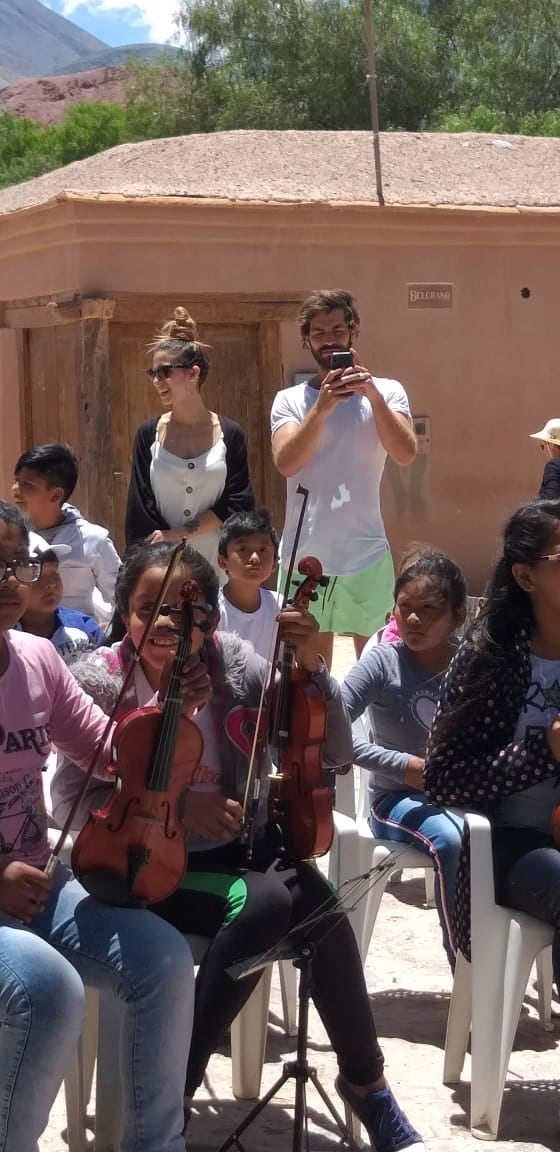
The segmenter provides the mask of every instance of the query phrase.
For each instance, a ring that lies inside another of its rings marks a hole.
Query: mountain
[[[84,70],[112,67],[126,64],[127,60],[131,58],[156,64],[162,55],[174,56],[180,51],[177,47],[152,43],[142,43],[115,47],[108,47],[88,56],[72,62],[59,70],[59,76]]]
[[[20,78],[59,74],[66,66],[71,65],[74,72],[80,66],[79,62],[109,49],[106,44],[36,0],[0,0],[0,85],[5,85]]]
[[[6,111],[17,117],[24,116],[45,124],[61,122],[69,108],[77,102],[93,101],[124,105],[127,97],[127,69],[121,66],[88,70],[76,73],[32,79],[23,79],[0,89],[0,115]]]

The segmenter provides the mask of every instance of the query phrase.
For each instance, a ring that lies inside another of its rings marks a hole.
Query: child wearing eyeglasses
[[[125,526],[127,545],[146,538],[153,542],[175,542],[184,537],[212,564],[221,583],[226,580],[217,560],[219,531],[223,522],[233,513],[252,509],[255,503],[250,480],[245,435],[240,425],[210,410],[204,401],[202,389],[209,372],[208,346],[198,341],[196,324],[184,308],[176,308],[173,319],[164,324],[152,345],[153,365],[147,372],[165,412],[159,419],[154,418],[141,425],[135,436]]]
[[[28,527],[18,509],[0,500],[0,1022],[0,1148],[5,1152],[30,1152],[37,1147],[84,1023],[85,1001],[83,981],[112,995],[121,1026],[119,1062],[123,1103],[123,1147],[132,1152],[185,1152],[183,1133],[183,1093],[194,1003],[193,965],[188,945],[179,932],[147,910],[111,907],[94,902],[67,868],[59,863],[51,879],[43,872],[50,853],[41,775],[53,743],[85,771],[106,729],[107,717],[80,688],[48,639],[14,630],[28,604],[31,585],[40,574],[40,563],[29,555]],[[111,731],[101,754],[99,774],[110,778],[103,766],[109,763]]]
[[[83,650],[97,648],[103,641],[104,633],[96,619],[89,615],[62,605],[63,586],[59,568],[58,555],[54,548],[48,548],[42,540],[42,547],[38,552],[31,547],[31,558],[37,561],[39,574],[29,586],[28,606],[17,625],[16,629],[49,639],[64,660]],[[31,565],[28,571],[35,574],[35,570]]]
[[[60,569],[63,587],[63,600],[66,607],[107,621],[113,606],[115,582],[120,563],[120,558],[106,528],[89,521],[69,502],[78,480],[79,468],[77,456],[68,444],[48,443],[31,448],[20,456],[15,466],[12,491],[15,504],[24,512],[32,529],[50,546],[65,546]]]

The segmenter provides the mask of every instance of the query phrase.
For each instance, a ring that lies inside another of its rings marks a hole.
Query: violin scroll
[[[195,579],[186,579],[179,592],[179,607],[173,607],[167,604],[163,604],[160,611],[161,616],[181,617],[181,633],[190,634],[195,626],[202,632],[208,631],[212,625],[207,619],[199,620],[194,619],[194,610],[207,616],[211,615],[214,611],[211,605],[206,603],[197,604],[196,602],[199,592],[199,587]]]
[[[295,606],[307,609],[310,602],[316,601],[318,595],[316,591],[317,587],[326,587],[330,579],[323,575],[322,565],[318,559],[312,556],[302,557],[298,564],[298,573],[305,578],[298,585],[289,602]]]

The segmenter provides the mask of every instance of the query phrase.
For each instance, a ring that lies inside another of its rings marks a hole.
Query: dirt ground
[[[462,1083],[452,1088],[442,1086],[443,1051],[451,978],[441,944],[436,912],[425,907],[423,873],[406,870],[400,883],[390,885],[384,896],[368,956],[366,974],[370,999],[386,1060],[386,1070],[395,1093],[426,1141],[427,1152],[465,1152],[483,1147],[469,1133],[466,1118],[469,1100],[469,1073],[468,1056]],[[560,1152],[560,1135],[557,1045],[560,1017],[556,1015],[554,1031],[546,1033],[540,1026],[536,1010],[536,993],[531,981],[525,1001],[505,1091],[499,1140],[490,1146],[500,1152],[538,1152],[545,1149]],[[190,1133],[189,1152],[214,1152],[251,1106],[249,1101],[237,1102],[231,1096],[231,1064],[225,1047],[212,1058],[206,1083],[198,1096]],[[290,1106],[294,1090],[289,1083],[243,1140],[248,1152],[288,1152],[292,1147]],[[274,973],[266,1061],[263,1078],[263,1093],[279,1076],[283,1060],[293,1058],[295,1041],[286,1037],[281,1026],[281,1006],[277,972]],[[310,1030],[310,1058],[328,1092],[332,1091],[337,1065],[316,1012],[312,1011]],[[310,1089],[310,1152],[332,1152],[341,1145],[314,1090]],[[40,1144],[41,1152],[63,1152],[66,1146],[61,1134],[65,1124],[64,1096],[61,1092],[53,1109],[49,1126]],[[341,676],[353,661],[350,641],[337,640],[334,672]]]

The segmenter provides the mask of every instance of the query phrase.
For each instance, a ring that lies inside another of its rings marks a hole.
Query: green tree
[[[507,131],[507,117],[503,112],[481,106],[477,107],[469,111],[454,111],[444,110],[437,113],[434,118],[431,128],[438,131],[454,133],[465,132],[490,133],[503,133]]]
[[[137,140],[166,137],[181,134],[185,120],[185,108],[189,101],[192,82],[192,72],[190,62],[182,52],[171,58],[162,58],[155,66],[140,60],[129,60],[127,67],[127,99],[125,117],[127,139]]]
[[[510,128],[514,129],[520,117],[533,112],[543,112],[560,106],[560,4],[554,0],[431,0],[427,14],[438,34],[440,59],[445,72],[444,100],[450,111],[470,112],[478,107],[496,109],[505,114]]]
[[[363,0],[191,0],[184,0],[179,16],[187,47],[179,62],[158,73],[136,64],[129,92],[127,121],[132,137],[238,128],[301,129],[364,129],[370,125]],[[437,36],[429,20],[422,14],[420,0],[378,0],[376,7],[380,85],[380,114],[383,127],[418,128],[431,115],[439,100],[440,74]]]
[[[14,116],[10,113],[0,114],[0,186],[7,186],[38,174],[46,170],[48,150],[45,146],[45,131],[42,126],[27,118]]]
[[[120,106],[99,102],[81,102],[70,108],[58,130],[56,139],[59,163],[63,165],[86,157],[122,143],[126,140],[126,121],[125,110]]]
[[[0,115],[0,187],[15,184],[125,141],[126,114],[124,109],[118,106],[92,102],[74,105],[67,113],[61,124],[45,125],[7,113]]]

